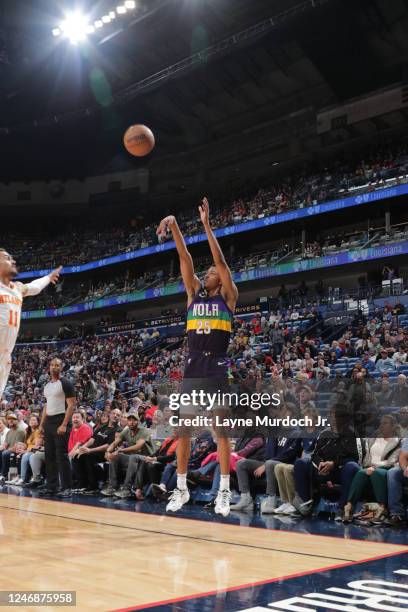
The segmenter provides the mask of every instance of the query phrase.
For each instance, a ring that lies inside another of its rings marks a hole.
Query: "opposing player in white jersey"
[[[11,367],[11,355],[16,342],[20,326],[22,304],[25,297],[37,295],[50,283],[55,284],[58,280],[62,268],[60,267],[44,277],[35,280],[27,284],[12,281],[17,274],[16,263],[11,255],[5,249],[0,249],[0,400],[7,382]]]

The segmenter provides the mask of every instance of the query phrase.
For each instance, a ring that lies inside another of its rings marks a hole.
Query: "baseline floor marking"
[[[69,506],[95,508],[105,511],[113,510],[134,515],[141,514],[145,516],[157,516],[164,517],[168,515],[155,512],[139,511],[135,511],[124,508],[108,508],[104,506],[99,506],[77,502],[40,497],[41,496],[23,496],[12,492],[0,491],[0,495],[11,496],[18,499],[23,499],[34,500],[40,503],[44,501],[59,504],[65,504]],[[283,533],[294,534],[299,533],[303,536],[316,537],[337,540],[344,540],[343,535],[329,535],[317,533],[301,532],[285,529],[273,529],[265,528],[266,531],[273,533]],[[205,523],[213,522],[217,525],[222,525],[227,528],[235,528],[240,526],[231,523],[220,521],[208,521],[199,517],[192,518],[179,515],[170,518],[180,521],[187,521]],[[378,545],[378,541],[368,540],[361,538],[347,538],[347,541],[354,542],[363,542],[367,545]],[[381,546],[405,546],[408,544],[398,544],[390,542],[381,542]],[[264,529],[263,527],[255,525],[248,525],[247,527],[253,529]]]

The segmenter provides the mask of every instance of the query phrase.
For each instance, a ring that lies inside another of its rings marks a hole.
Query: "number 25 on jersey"
[[[211,332],[211,325],[209,320],[198,320],[197,323],[196,333],[199,334],[210,334]]]

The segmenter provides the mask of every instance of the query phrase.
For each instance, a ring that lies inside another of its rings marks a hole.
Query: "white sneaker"
[[[272,496],[268,495],[265,499],[262,500],[260,509],[262,514],[264,513],[267,514],[272,514],[275,512],[276,506],[276,496]]]
[[[285,502],[279,506],[280,507],[275,508],[274,513],[277,514],[286,514],[286,510],[289,505],[291,505],[286,502]]]
[[[295,513],[297,513],[297,511],[295,507],[292,504],[288,503],[287,502],[285,510],[283,513],[283,514],[288,515]]]
[[[24,480],[20,478],[18,478],[13,484],[16,486],[22,486],[24,484]]]
[[[5,484],[10,485],[15,485],[19,479],[19,477],[16,477],[5,481]]]
[[[215,510],[214,508],[216,514],[220,514],[225,517],[229,516],[230,510],[230,506],[231,492],[228,490],[222,490],[224,491],[219,490],[215,502]]]
[[[190,497],[188,489],[179,490],[181,489],[176,488],[172,493],[169,499],[169,501],[166,507],[166,511],[175,512],[181,509],[183,505],[189,501]]]

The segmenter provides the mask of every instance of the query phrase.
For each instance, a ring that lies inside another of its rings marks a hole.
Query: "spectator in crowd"
[[[27,481],[30,462],[30,458],[34,449],[35,450],[39,448],[40,444],[40,438],[39,419],[37,415],[32,415],[29,420],[27,429],[25,431],[26,436],[25,439],[25,452],[22,454],[19,475],[12,484],[19,486],[23,485]]]
[[[351,417],[356,433],[363,437],[368,434],[373,421],[375,422],[377,411],[376,406],[370,385],[367,380],[364,372],[360,369],[356,369],[353,373],[352,381],[348,393],[348,401],[352,412]]]
[[[408,388],[407,377],[403,374],[399,374],[397,377],[397,385],[393,388],[392,393],[392,405],[400,407],[408,405]]]
[[[357,518],[363,521],[383,522],[387,517],[387,471],[397,465],[401,447],[400,429],[396,418],[392,415],[384,415],[381,420],[380,427],[375,438],[368,438],[367,443],[367,451],[363,461],[363,465],[354,475],[347,497],[347,502],[344,508],[343,522],[352,522],[354,505],[364,498],[368,487],[378,505],[378,509],[374,512],[365,506]]]
[[[1,453],[5,448],[5,446],[4,446],[7,433],[9,430],[6,419],[4,417],[0,417],[0,467],[1,465]]]
[[[280,463],[275,468],[275,474],[279,489],[279,493],[282,504],[275,509],[275,514],[281,514],[285,515],[296,514],[297,510],[293,504],[296,495],[294,473],[294,464],[290,463]],[[304,417],[309,418],[311,423],[304,428],[305,436],[301,440],[301,459],[308,460],[311,458],[311,454],[314,447],[317,433],[317,423],[319,414],[316,409],[311,408],[304,411]]]
[[[30,466],[32,474],[31,480],[29,482],[22,485],[25,488],[36,488],[42,485],[43,481],[43,477],[42,474],[45,473],[45,463],[44,440],[44,435],[40,429],[38,439],[37,446],[32,447],[31,452],[29,459]]]
[[[397,414],[400,427],[401,437],[406,438],[404,437],[408,437],[408,406],[404,406],[402,407],[401,407]]]
[[[88,424],[84,422],[81,412],[77,411],[72,414],[72,427],[69,438],[68,445],[68,455],[71,462],[73,473],[73,478],[75,483],[79,484],[79,488],[86,488],[86,483],[81,480],[81,473],[78,468],[78,457],[81,446],[87,442],[92,436],[92,429]]]
[[[114,409],[101,420],[100,426],[95,429],[91,437],[80,446],[77,456],[77,472],[80,485],[85,487],[85,494],[94,494],[99,492],[98,481],[99,472],[97,464],[105,462],[105,454],[108,448],[114,441],[117,434],[121,432],[119,424],[121,413],[120,409]]]
[[[376,398],[378,406],[383,407],[391,406],[392,402],[393,394],[393,390],[391,386],[388,374],[383,374],[380,385],[378,389],[376,394]]]
[[[106,496],[115,496],[117,492],[121,494],[118,496],[124,498],[131,495],[131,488],[135,476],[134,471],[134,462],[131,461],[132,457],[143,454],[151,455],[153,451],[149,431],[145,428],[140,426],[139,417],[135,414],[127,414],[127,425],[109,446],[105,454],[105,458],[109,463],[109,481],[107,486],[102,490],[102,494]],[[123,485],[119,488],[119,478],[122,471],[126,472]]]
[[[270,339],[274,353],[276,356],[280,355],[284,344],[284,339],[283,332],[278,323],[275,323],[270,333]]]
[[[18,427],[18,417],[13,413],[9,413],[7,416],[7,422],[9,430],[6,434],[4,444],[3,443],[4,448],[1,453],[1,466],[0,485],[5,483],[8,476],[11,454],[16,451],[16,445],[25,441],[25,430]]]
[[[240,493],[240,500],[235,504],[231,506],[231,510],[245,511],[252,510],[254,505],[250,490],[250,486],[251,480],[260,478],[265,474],[266,482],[266,493],[267,497],[261,502],[261,513],[273,513],[277,505],[277,485],[275,471],[275,467],[280,463],[294,463],[296,458],[301,452],[300,439],[293,430],[288,429],[285,435],[277,437],[269,437],[263,450],[263,456],[257,459],[245,458],[238,461],[236,467],[238,482],[238,486]],[[282,404],[279,410],[279,418],[294,417],[297,411],[294,406]]]
[[[176,460],[176,452],[178,441],[178,437],[176,433],[171,434],[173,435],[164,440],[159,448],[150,456],[142,456],[142,465],[141,482],[148,485],[157,484],[159,483],[165,466]]]
[[[387,471],[388,512],[390,517],[383,522],[393,527],[400,527],[405,523],[406,517],[406,507],[403,502],[404,493],[404,489],[408,484],[408,438],[404,437],[401,441],[401,448],[398,459],[398,464]]]
[[[331,407],[330,414],[331,427],[323,431],[318,437],[310,459],[306,458],[300,458],[296,460],[294,468],[295,487],[296,493],[293,504],[302,516],[307,516],[312,510],[315,492],[320,495],[319,486],[327,482],[341,484],[341,495],[339,501],[340,511],[344,507],[350,486],[355,473],[359,470],[363,455],[363,450],[361,441],[350,427],[350,412],[341,405]]]
[[[395,364],[393,360],[389,355],[387,350],[384,348],[385,349],[381,349],[381,351],[380,355],[381,355],[376,364],[376,369],[381,373],[386,372],[390,372],[395,371]]]

